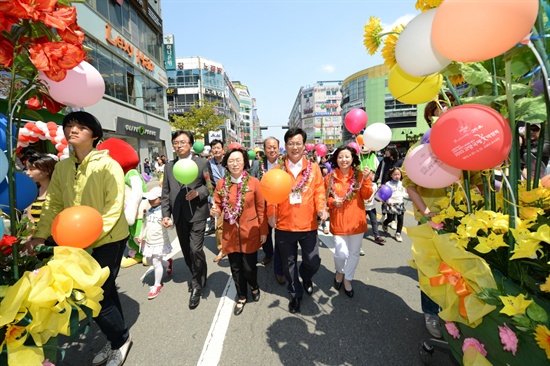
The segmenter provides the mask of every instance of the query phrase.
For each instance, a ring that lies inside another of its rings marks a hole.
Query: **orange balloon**
[[[550,174],[548,175],[547,175],[541,179],[541,185],[546,188],[550,188]]]
[[[356,136],[356,141],[357,143],[360,147],[363,146],[364,143],[363,136],[364,135],[360,134]]]
[[[52,235],[56,243],[60,246],[65,246],[79,248],[86,248],[97,240],[102,233],[103,225],[103,219],[100,213],[94,208],[87,206],[74,206],[66,209],[59,213],[54,220],[52,226]]]
[[[288,173],[280,169],[272,169],[264,174],[262,178],[260,183],[260,187],[262,194],[267,202],[273,204],[278,204],[286,200],[289,196],[292,189],[292,181]]]
[[[536,20],[539,8],[539,0],[445,0],[437,9],[432,26],[431,37],[434,47],[448,59],[461,62],[476,62],[486,60],[497,56],[511,49],[529,34]],[[464,24],[470,24],[465,28]]]

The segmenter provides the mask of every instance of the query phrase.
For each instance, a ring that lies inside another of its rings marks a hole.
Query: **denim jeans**
[[[108,243],[93,249],[92,253],[92,257],[98,262],[101,267],[108,267],[110,272],[109,276],[103,285],[104,297],[100,303],[101,307],[100,313],[94,319],[111,344],[111,349],[118,349],[126,342],[129,336],[129,329],[125,322],[122,308],[115,281],[119,271],[121,261],[126,245],[128,238],[116,242]]]
[[[378,225],[377,215],[376,208],[374,208],[370,210],[366,210],[366,211],[373,234],[374,238],[378,237],[379,236]]]
[[[439,305],[429,298],[425,293],[421,291],[421,306],[423,313],[437,316],[440,310],[440,309]]]

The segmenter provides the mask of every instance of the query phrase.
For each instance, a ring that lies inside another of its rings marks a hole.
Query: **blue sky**
[[[406,23],[418,13],[414,7],[416,0],[369,0],[357,1],[335,0],[331,1],[315,0],[219,0],[163,0],[161,4],[165,34],[175,34],[176,57],[202,56],[222,63],[231,80],[238,80],[247,85],[252,96],[257,99],[258,113],[262,125],[286,125],[300,86],[312,85],[321,80],[342,80],[360,70],[382,63],[380,55],[370,56],[363,46],[363,29],[370,16],[378,16],[384,25],[391,29],[394,24]],[[276,127],[262,132],[264,138],[271,135],[282,139],[285,131]]]

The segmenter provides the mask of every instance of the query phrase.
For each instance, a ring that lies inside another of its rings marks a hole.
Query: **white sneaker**
[[[395,236],[395,240],[398,242],[402,242],[402,238],[401,233],[396,233]]]
[[[439,339],[442,338],[442,334],[440,322],[439,317],[434,315],[428,314],[424,314],[425,320],[425,324],[427,329],[432,336]]]
[[[109,358],[109,355],[111,351],[111,347],[110,342],[107,342],[104,346],[94,358],[92,361],[92,365],[94,366],[102,364]]]
[[[126,342],[120,348],[115,350],[111,350],[109,357],[107,361],[106,366],[119,366],[123,364],[125,360],[128,353],[130,347],[132,343],[131,336],[129,336]]]
[[[389,225],[390,228],[394,230],[398,229],[397,228],[397,225],[395,221],[392,221]]]

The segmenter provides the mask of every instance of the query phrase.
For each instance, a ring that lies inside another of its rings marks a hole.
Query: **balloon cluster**
[[[49,140],[54,144],[58,152],[58,158],[63,159],[69,156],[68,144],[64,134],[62,126],[57,125],[55,122],[46,122],[38,121],[34,123],[30,122],[26,123],[23,127],[19,129],[17,147],[26,147],[31,143],[35,143],[40,140]]]

